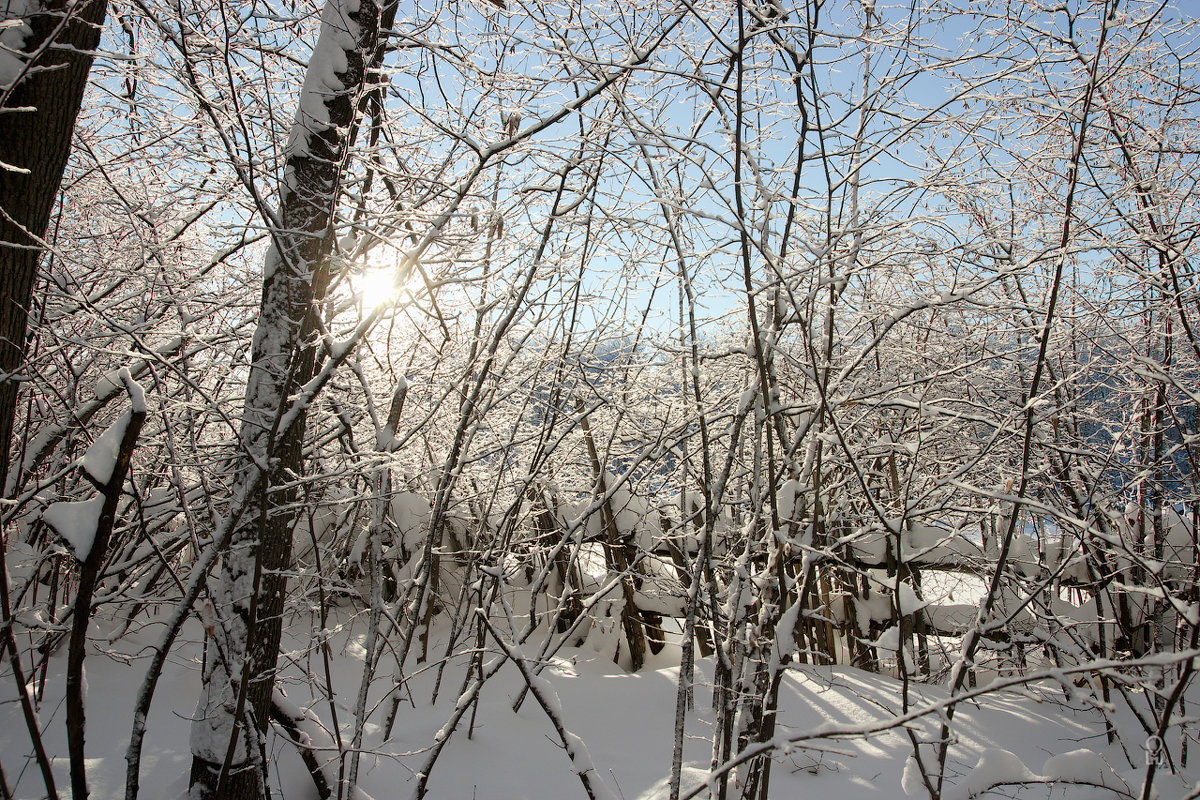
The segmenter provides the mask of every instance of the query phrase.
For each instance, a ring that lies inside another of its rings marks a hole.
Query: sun
[[[397,268],[393,266],[387,267],[368,267],[356,280],[358,295],[364,307],[372,309],[378,308],[394,301],[399,293],[401,287],[397,282]]]

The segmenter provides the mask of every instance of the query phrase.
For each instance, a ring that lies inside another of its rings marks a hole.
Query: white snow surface
[[[1047,683],[1023,692],[1005,692],[958,706],[948,764],[946,797],[968,797],[989,782],[1034,779],[1036,784],[983,795],[1031,800],[1083,800],[1119,796],[1096,786],[1140,785],[1139,732],[1132,716],[1117,721],[1136,742],[1128,745],[1136,766],[1127,763],[1121,745],[1105,745],[1100,715],[1077,704],[1067,705],[1057,684]],[[599,779],[625,800],[664,800],[668,798],[679,647],[670,643],[638,673],[628,673],[588,648],[562,650],[542,676],[558,697],[563,726],[585,747]],[[455,733],[430,776],[429,800],[583,798],[583,787],[547,717],[531,696],[516,714],[510,704],[525,681],[510,663],[483,688],[471,739],[464,727]],[[900,729],[860,739],[816,740],[776,754],[770,797],[835,797],[839,800],[891,800],[909,791],[924,797],[908,739]],[[93,797],[122,797],[134,695],[161,629],[155,617],[111,645],[104,638],[117,624],[99,614],[94,647],[88,657],[88,769]],[[436,669],[411,669],[392,741],[380,741],[381,711],[371,717],[366,728],[359,797],[377,800],[410,797],[434,736],[453,710],[467,661],[451,659],[436,704],[430,702]],[[189,722],[199,690],[204,638],[200,619],[192,619],[170,656],[150,711],[141,774],[141,797],[172,800],[186,796]],[[779,736],[807,734],[823,726],[865,725],[900,714],[901,684],[893,678],[845,667],[787,668],[780,690]],[[326,775],[339,772],[329,701],[320,696],[325,674],[317,645],[323,628],[315,609],[295,608],[288,612],[280,688],[308,722],[304,728],[327,760]],[[361,674],[366,616],[347,607],[335,607],[327,620],[337,714],[346,743],[352,735],[352,709]],[[0,752],[15,798],[35,798],[45,793],[36,769],[19,769],[30,749],[11,675],[0,681]],[[695,710],[687,715],[683,773],[684,793],[704,783],[711,752],[711,659],[697,662]],[[39,715],[60,788],[68,786],[65,711],[61,703],[65,647],[52,658]],[[273,795],[291,800],[313,800],[317,793],[291,743],[273,733],[268,741]],[[385,705],[392,674],[385,666],[376,674],[367,705]],[[1185,796],[1184,785],[1164,771],[1155,781],[1160,797]],[[918,706],[945,698],[944,688],[914,685],[912,703]],[[936,737],[940,720],[930,716],[911,725],[921,739]],[[443,652],[446,630],[435,626],[430,653]]]
[[[80,501],[62,501],[51,504],[43,513],[43,521],[53,529],[67,544],[77,559],[81,561],[86,560],[92,548],[104,502],[103,495],[97,495],[91,499]]]
[[[996,786],[1022,782],[1032,782],[1040,779],[1023,762],[1018,756],[1003,748],[996,747],[985,749],[980,755],[976,765],[963,780],[957,783],[946,796],[946,800],[969,800]]]
[[[1082,748],[1052,756],[1045,761],[1041,774],[1036,774],[1015,754],[1002,748],[990,748],[982,752],[975,767],[945,795],[945,800],[969,800],[982,795],[997,787],[1022,784],[1073,785],[1092,788],[1092,795],[1099,789],[1111,790],[1118,796],[1130,796],[1134,788],[1119,776],[1101,756],[1092,750]]]
[[[131,412],[126,412],[94,441],[81,460],[80,467],[100,485],[107,485],[112,477],[121,444],[131,418]]]
[[[427,534],[432,515],[432,509],[427,499],[422,495],[411,492],[398,492],[390,499],[390,510],[393,520],[406,548],[410,554],[420,549]]]
[[[145,414],[147,410],[145,393],[144,389],[132,376],[128,368],[124,367],[120,371],[120,375],[130,395],[131,405],[132,412]]]
[[[1131,788],[1098,753],[1085,748],[1081,748],[1047,758],[1041,771],[1048,781],[1066,781],[1082,783],[1105,787],[1120,792],[1129,792]]]

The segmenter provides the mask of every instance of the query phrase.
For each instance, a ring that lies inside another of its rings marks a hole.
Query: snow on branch
[[[1107,789],[1120,797],[1133,797],[1131,789],[1100,756],[1091,750],[1080,749],[1048,758],[1041,774],[1034,774],[1015,754],[1000,748],[990,748],[982,752],[976,765],[964,778],[943,795],[944,800],[971,800],[1002,786],[1016,786],[1036,784],[1072,784]],[[911,787],[907,781],[911,759],[906,768],[905,791],[910,794],[919,793],[921,786]],[[909,791],[916,788],[917,792]]]
[[[87,561],[91,555],[97,535],[101,530],[106,512],[110,530],[120,491],[136,439],[146,416],[146,404],[144,390],[133,378],[127,368],[119,370],[119,380],[124,384],[132,402],[131,410],[123,414],[93,442],[78,463],[79,467],[100,493],[95,496],[81,501],[61,501],[53,503],[44,511],[42,519],[68,546],[75,557],[81,562]]]

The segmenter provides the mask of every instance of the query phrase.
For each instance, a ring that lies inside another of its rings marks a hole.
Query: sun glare
[[[375,309],[395,300],[401,287],[396,284],[396,269],[392,267],[367,268],[357,279],[358,293],[365,308]]]

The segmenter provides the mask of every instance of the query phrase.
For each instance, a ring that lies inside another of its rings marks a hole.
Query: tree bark
[[[68,650],[66,684],[68,743],[73,800],[86,800],[89,794],[86,777],[85,750],[85,731],[86,723],[83,672],[88,629],[92,611],[92,599],[100,583],[121,496],[137,440],[146,418],[145,402],[140,389],[134,385],[126,370],[121,370],[134,403],[127,420],[123,419],[125,426],[114,467],[107,483],[99,488],[104,499],[91,548],[81,560]]]
[[[252,345],[250,371],[240,431],[236,470],[240,485],[258,463],[266,468],[267,481],[247,499],[246,511],[224,556],[217,592],[224,623],[215,643],[219,654],[206,664],[203,689],[191,731],[193,796],[237,800],[265,795],[265,738],[278,655],[294,514],[295,487],[295,476],[302,473],[301,448],[305,426],[304,411],[284,417],[300,387],[315,374],[319,306],[329,283],[334,214],[345,164],[349,134],[379,42],[380,7],[372,1],[328,0],[323,10],[320,33],[289,142],[278,222],[264,265],[264,283],[258,324]],[[332,64],[346,67],[335,73]]]
[[[28,322],[28,315],[46,231],[68,158],[73,131],[106,11],[107,0],[90,0],[67,12],[67,0],[52,0],[40,3],[40,9],[24,19],[32,33],[27,35],[23,52],[31,56],[26,74],[6,93],[0,85],[0,231],[0,453],[0,487],[6,484],[11,450],[18,384],[13,378],[22,362]]]
[[[74,127],[106,12],[107,0],[89,0],[66,12],[67,0],[51,0],[39,3],[31,2],[23,23],[29,28],[24,40],[25,70],[10,86],[0,86],[0,489],[8,484],[19,383],[16,379],[22,364],[28,327],[28,316],[47,227],[69,155]],[[53,777],[21,670],[12,628],[4,531],[0,529],[0,624],[11,658],[24,714],[48,794],[56,797]]]

